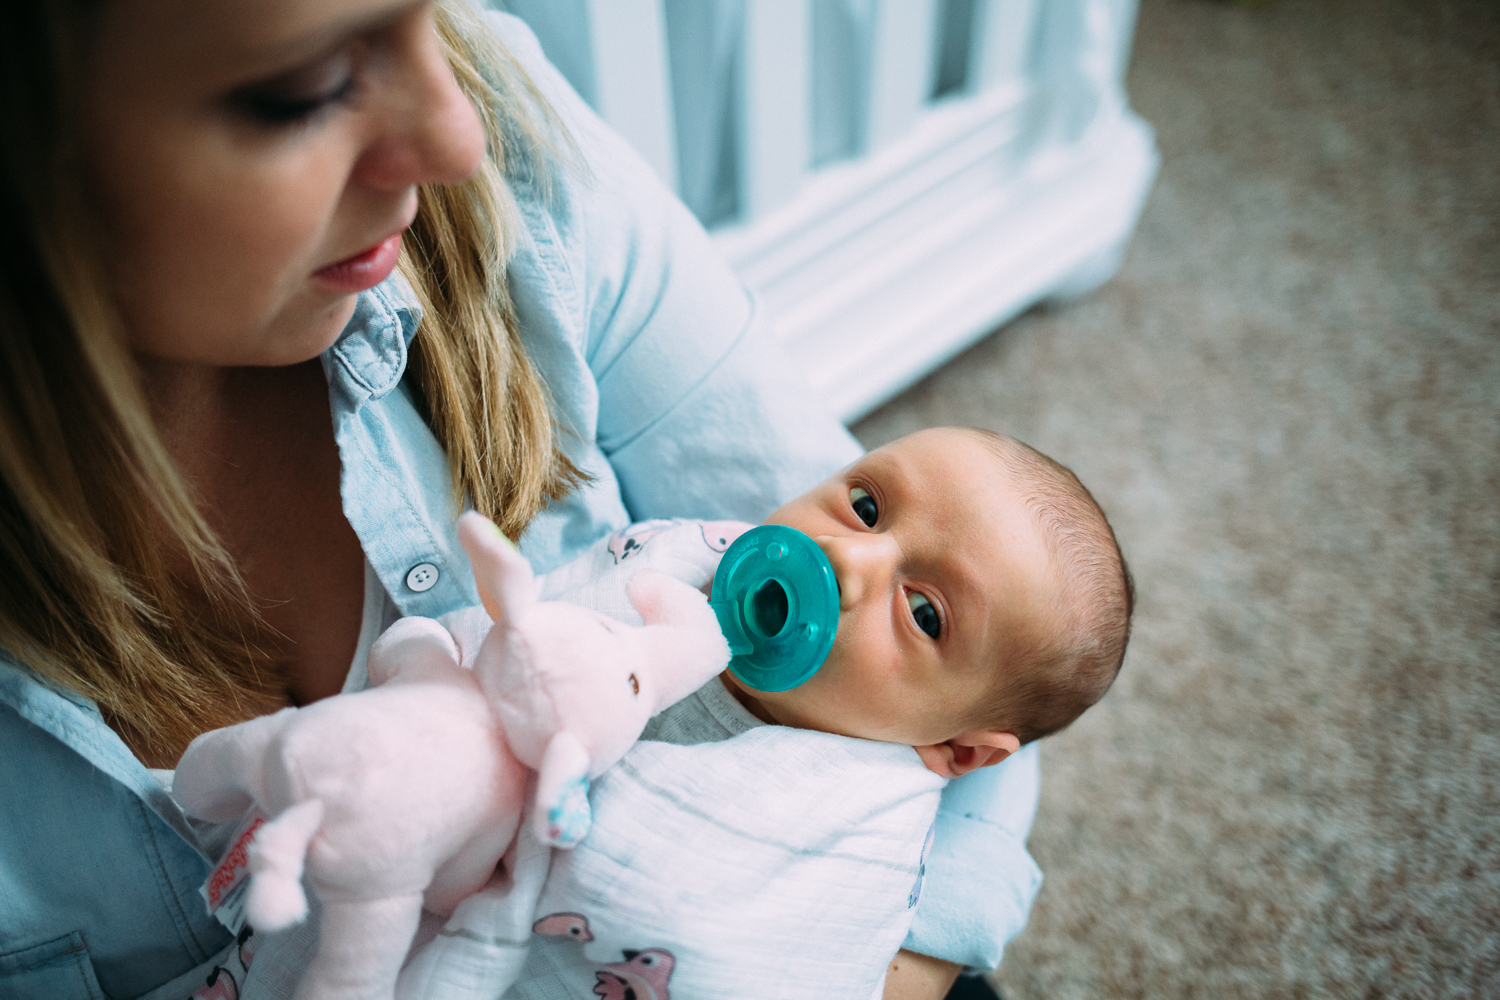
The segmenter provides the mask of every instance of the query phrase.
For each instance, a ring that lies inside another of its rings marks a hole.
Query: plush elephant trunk
[[[642,572],[627,584],[627,594],[646,624],[638,635],[638,641],[647,647],[656,661],[650,716],[684,698],[706,682],[705,664],[715,665],[712,676],[723,670],[729,662],[730,650],[713,611],[701,593],[675,579],[658,573]]]
[[[560,602],[538,602],[529,563],[490,523],[474,513],[463,516],[458,529],[486,607],[496,620],[474,660],[474,673],[503,726],[513,754],[539,772],[535,817],[540,838],[557,846],[572,846],[586,833],[589,823],[587,782],[611,766],[629,750],[650,717],[713,678],[728,664],[729,650],[705,596],[694,587],[661,573],[643,572],[631,580],[626,593],[646,624],[634,629],[591,610]]]

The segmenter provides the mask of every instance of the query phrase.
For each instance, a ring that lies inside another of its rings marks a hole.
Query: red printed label
[[[256,832],[266,824],[266,816],[254,809],[241,823],[230,842],[229,847],[200,890],[210,912],[233,932],[238,932],[243,925],[242,907],[249,874],[248,848]]]
[[[240,834],[224,858],[211,874],[207,886],[208,903],[211,908],[216,909],[221,905],[225,893],[233,888],[244,876],[248,870],[248,846],[256,830],[265,824],[264,817],[254,816],[248,828]]]

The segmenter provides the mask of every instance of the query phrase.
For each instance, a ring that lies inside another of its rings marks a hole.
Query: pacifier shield
[[[726,550],[715,577],[710,601],[733,654],[729,666],[734,675],[756,691],[773,692],[788,690],[805,682],[820,668],[832,646],[839,619],[838,585],[831,564],[816,543],[801,531],[780,525],[763,525],[745,532]]]

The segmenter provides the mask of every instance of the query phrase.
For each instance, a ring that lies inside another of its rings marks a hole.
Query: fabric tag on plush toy
[[[579,777],[568,782],[548,811],[548,840],[554,847],[571,848],[581,841],[587,833],[591,823],[591,812],[588,798],[589,782],[586,777]]]
[[[233,934],[238,935],[246,925],[244,911],[250,875],[248,848],[255,834],[267,821],[266,816],[256,807],[243,818],[229,841],[229,847],[200,889],[210,913]]]

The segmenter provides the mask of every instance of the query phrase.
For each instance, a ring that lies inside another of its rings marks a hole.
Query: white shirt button
[[[433,564],[424,562],[413,566],[408,572],[405,578],[405,586],[413,592],[420,593],[430,590],[438,581],[440,574],[438,567]]]

